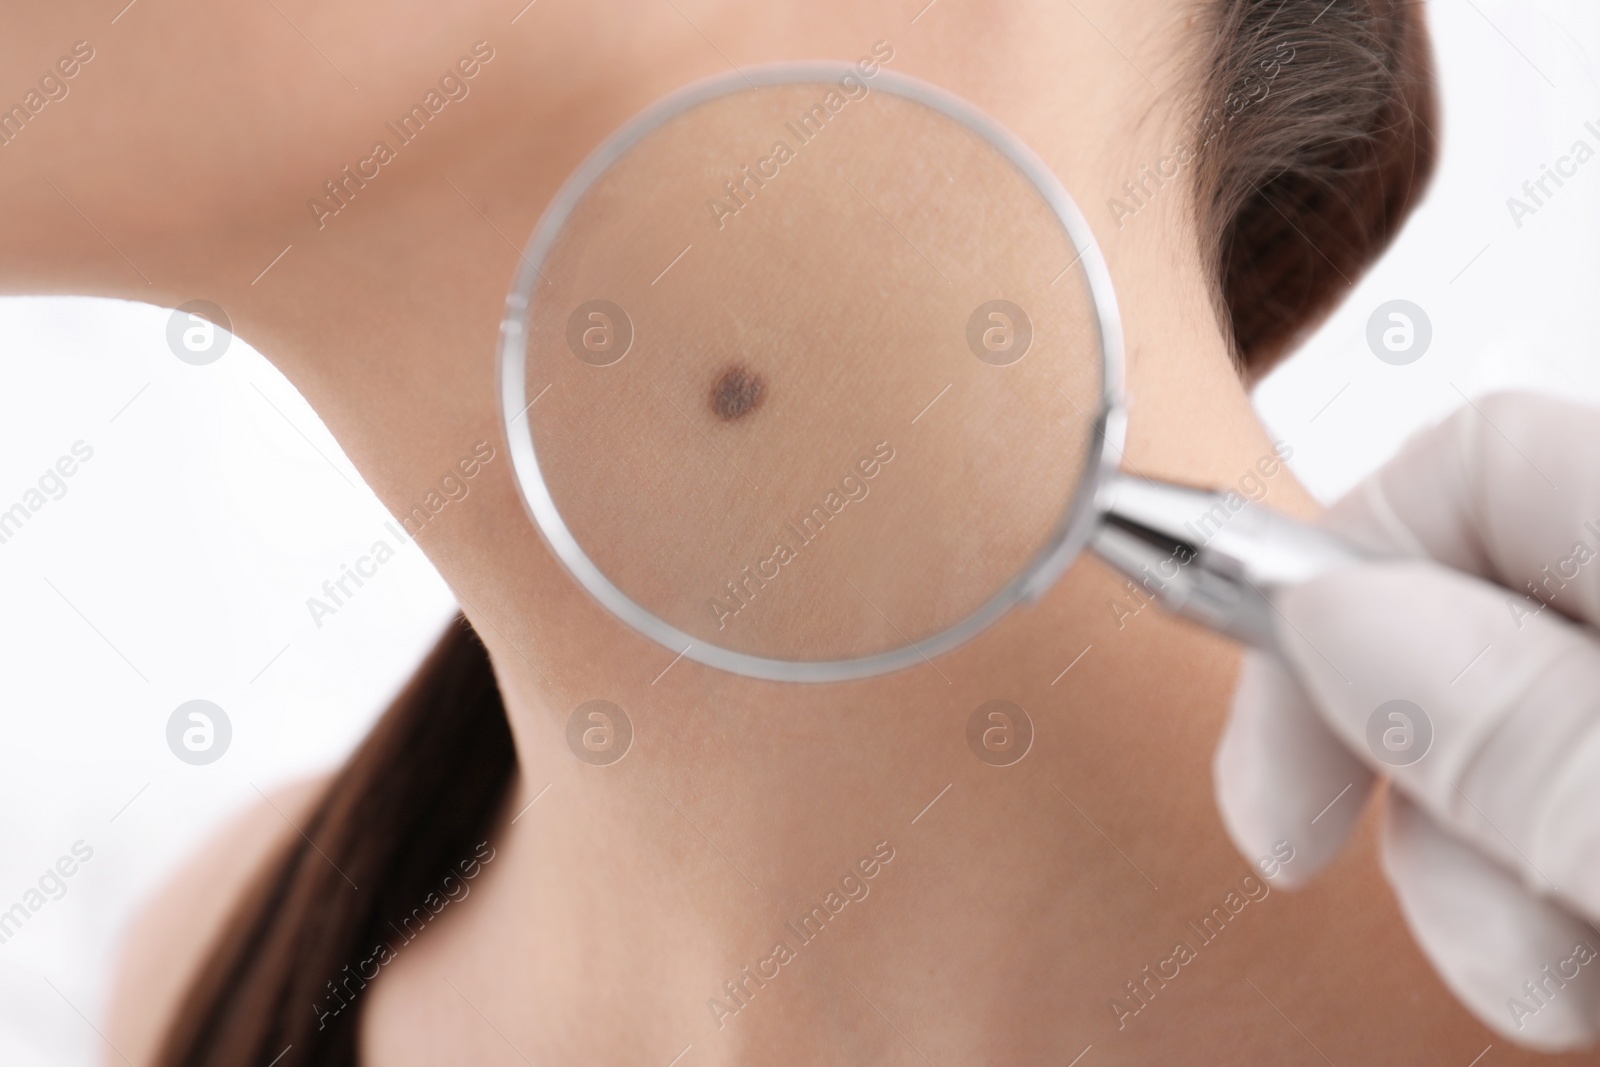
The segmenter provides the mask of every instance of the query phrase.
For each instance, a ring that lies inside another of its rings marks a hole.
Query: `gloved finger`
[[[1276,885],[1295,889],[1313,878],[1338,854],[1358,820],[1374,782],[1374,774],[1328,729],[1306,693],[1275,657],[1252,651],[1244,658],[1228,721],[1213,760],[1214,786],[1223,822],[1238,850]]]
[[[1450,989],[1484,1024],[1511,1041],[1550,1052],[1590,1045],[1600,1033],[1600,933],[1550,901],[1530,895],[1515,877],[1443,829],[1415,805],[1391,793],[1380,850],[1385,871],[1418,944]]]
[[[1500,393],[1478,399],[1434,427],[1413,437],[1392,460],[1331,508],[1323,522],[1361,545],[1385,554],[1424,556],[1503,585],[1522,612],[1538,612],[1544,603],[1600,626],[1600,547],[1600,467],[1600,409],[1527,393]]]
[[[1280,647],[1335,735],[1447,828],[1519,872],[1531,891],[1555,893],[1590,918],[1600,920],[1600,645],[1588,629],[1551,613],[1514,622],[1497,588],[1426,561],[1396,560],[1353,565],[1278,594]]]

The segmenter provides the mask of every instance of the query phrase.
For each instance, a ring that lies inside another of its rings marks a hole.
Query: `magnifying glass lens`
[[[744,87],[700,100],[610,149],[535,236],[526,312],[523,411],[508,428],[529,442],[547,537],[567,538],[617,592],[691,641],[769,660],[846,661],[918,645],[969,619],[1025,575],[1069,523],[1104,401],[1102,338],[1079,250],[1041,189],[985,132],[872,80],[853,76]]]

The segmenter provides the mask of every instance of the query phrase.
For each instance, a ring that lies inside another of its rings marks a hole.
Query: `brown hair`
[[[465,621],[458,618],[325,793],[305,827],[241,902],[178,1009],[156,1062],[164,1067],[229,1067],[278,1061],[278,1067],[356,1064],[358,1025],[373,949],[477,850],[498,817],[517,766],[508,726],[488,654]],[[1334,306],[1353,280],[1387,245],[1425,185],[1435,154],[1432,76],[1427,40],[1417,7],[1393,0],[1211,0],[1214,6],[1196,123],[1217,129],[1200,150],[1194,192],[1203,250],[1212,268],[1218,307],[1246,374],[1259,374]],[[331,1014],[330,992],[349,1008]],[[1265,96],[1258,86],[1276,63]]]
[[[1430,47],[1420,2],[1405,0],[1229,0],[1214,7],[1198,125],[1206,131],[1196,173],[1195,202],[1203,253],[1209,260],[1219,318],[1229,328],[1242,371],[1253,381],[1294,348],[1336,305],[1388,245],[1427,186],[1437,156],[1437,107]]]
[[[465,620],[458,617],[329,787],[295,839],[238,905],[229,925],[210,953],[174,1017],[156,1062],[163,1065],[266,1065],[292,1046],[277,1066],[356,1064],[358,1024],[375,945],[402,943],[448,878],[460,878],[485,856],[478,847],[488,836],[517,768],[509,727],[487,651]]]

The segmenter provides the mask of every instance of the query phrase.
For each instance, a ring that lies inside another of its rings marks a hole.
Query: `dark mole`
[[[766,387],[764,380],[757,374],[742,365],[734,365],[722,373],[710,389],[710,400],[713,411],[724,421],[733,421],[743,416],[758,406],[765,395]]]

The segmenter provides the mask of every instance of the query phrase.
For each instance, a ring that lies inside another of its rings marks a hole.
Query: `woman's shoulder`
[[[283,844],[290,840],[330,778],[324,774],[276,789],[225,823],[195,854],[188,858],[141,908],[124,934],[109,1003],[106,1038],[115,1050],[111,1060],[140,1067],[153,1062],[159,1042],[190,981],[245,888]]]

